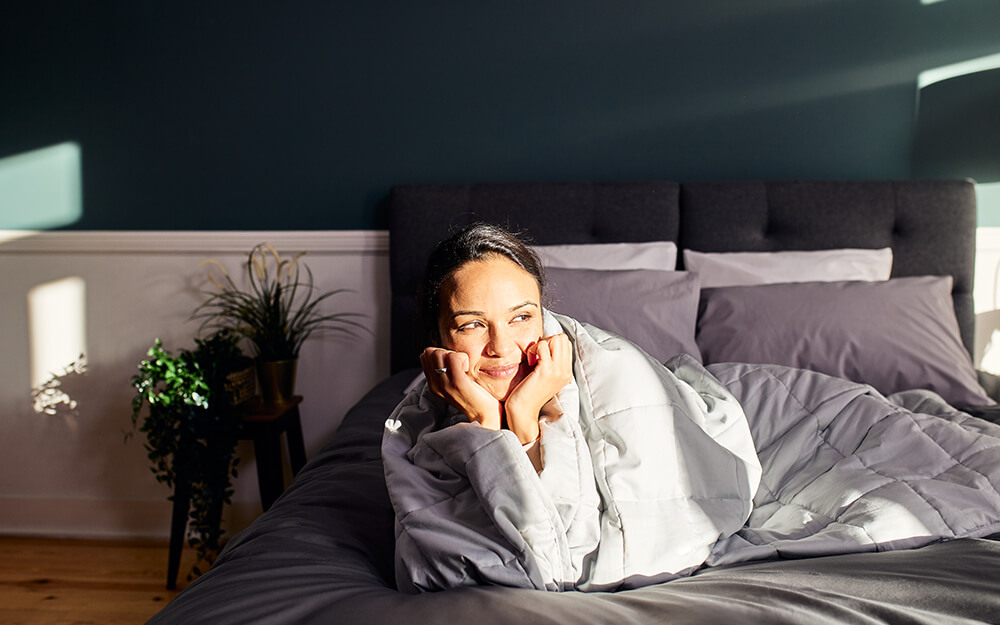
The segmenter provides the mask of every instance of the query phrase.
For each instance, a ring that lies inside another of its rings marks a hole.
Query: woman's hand
[[[468,375],[469,359],[467,354],[435,347],[427,347],[421,355],[420,360],[427,383],[432,392],[443,398],[451,405],[469,417],[471,421],[493,430],[500,430],[503,408],[500,402]],[[443,368],[445,372],[437,372]]]
[[[506,400],[505,409],[508,427],[515,433],[522,444],[527,444],[537,439],[539,435],[539,414],[544,405],[572,380],[572,347],[566,334],[557,334],[539,340],[528,349],[529,362],[535,362],[533,371],[521,381]]]

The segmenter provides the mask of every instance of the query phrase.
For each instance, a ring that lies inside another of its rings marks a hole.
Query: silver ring
[[[448,370],[445,366],[440,368],[436,368],[435,367],[434,372],[438,374],[446,374]]]

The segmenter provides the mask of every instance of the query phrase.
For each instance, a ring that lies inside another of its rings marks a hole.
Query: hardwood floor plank
[[[0,537],[0,625],[68,625],[73,624],[134,625],[143,623],[175,597],[179,591],[166,591],[167,542],[81,540],[14,537]],[[195,557],[194,552],[186,549],[182,557],[178,587],[186,586],[186,576]]]

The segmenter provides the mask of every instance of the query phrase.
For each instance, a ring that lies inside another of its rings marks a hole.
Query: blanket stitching
[[[952,460],[952,464],[934,476],[923,477],[922,481],[934,480],[941,475],[956,466],[961,466],[984,478],[999,497],[1000,491],[993,483],[988,476],[959,460],[926,432],[919,422],[914,418],[914,414],[901,406],[895,405],[890,411],[879,416],[877,422],[882,422],[895,415],[903,416],[910,421],[921,435],[935,445],[938,449]],[[851,454],[863,468],[888,481],[875,486],[859,495],[858,498],[865,496],[890,483],[898,483],[909,489],[918,499],[926,504],[927,508],[934,512],[946,528],[955,536],[956,530],[944,517],[941,511],[917,491],[912,481],[905,478],[890,476],[865,463],[861,457]],[[742,381],[754,371],[761,372],[783,387],[791,398],[816,422],[816,435],[826,446],[841,455],[842,460],[849,457],[829,440],[827,430],[818,426],[818,418],[813,410],[807,407],[786,383],[767,369],[756,369],[739,373],[735,381]],[[789,497],[784,498],[776,493],[770,484],[765,484],[762,476],[761,484],[766,486],[769,493],[777,502],[806,510],[824,518],[839,522],[846,526],[856,527],[869,536],[873,544],[877,544],[864,527],[844,522],[840,516],[832,517],[793,500],[801,493],[801,489]],[[872,396],[870,391],[851,399],[852,402],[863,395]],[[833,465],[809,483],[833,469]],[[984,435],[976,433],[976,438],[979,439]],[[777,510],[766,519],[773,518]],[[780,440],[781,435],[773,440]],[[989,522],[984,527],[992,526]],[[994,449],[996,445],[986,449]],[[982,453],[985,449],[974,453]],[[787,434],[787,429],[782,435]]]
[[[613,512],[615,523],[608,523],[612,527],[616,527],[622,535],[620,566],[617,571],[624,579],[625,573],[624,566],[626,550],[625,546],[624,533],[621,527],[621,513],[614,501],[608,502],[602,494],[601,482],[595,480],[597,487],[597,493],[602,509],[598,519],[603,528],[605,514]],[[593,414],[593,395],[588,373],[582,365],[579,367],[582,380],[578,382],[581,400],[586,395],[589,411]],[[606,488],[609,483],[607,472],[607,462],[601,462],[599,472]],[[591,454],[600,454],[603,458],[605,454],[604,449],[594,449],[587,443],[587,448]],[[603,431],[599,426],[599,419],[589,419],[588,428],[595,427]],[[578,338],[574,341],[575,351],[580,352],[580,342]],[[582,429],[582,421],[583,411],[581,410],[577,417]],[[581,356],[578,352],[578,360],[582,361]],[[594,471],[595,478],[598,474],[598,471]],[[600,440],[606,440],[603,435]]]
[[[789,397],[795,401],[814,423],[816,435],[823,445],[840,455],[842,460],[848,457],[843,451],[835,446],[821,433],[823,429],[819,425],[819,419],[814,409],[809,408],[803,400],[781,379],[768,369],[759,368],[739,374],[737,380],[741,381],[755,371],[761,372],[786,390]],[[777,491],[767,483],[767,489],[776,501],[784,505],[792,506],[806,510],[820,517],[832,520],[825,527],[829,527],[833,522],[839,522],[843,525],[857,528],[865,534],[874,545],[878,543],[869,533],[866,528],[840,520],[839,516],[831,518],[828,514],[793,500],[801,493],[802,489],[788,495],[779,495]],[[830,472],[835,464],[814,478],[809,483]],[[776,437],[772,443],[782,438],[788,432],[787,428],[780,436]],[[764,485],[764,473],[760,482]],[[774,512],[769,518],[773,518]]]
[[[504,567],[508,566],[512,562],[516,562],[521,570],[525,572],[525,576],[529,579],[531,578],[520,557],[527,553],[527,541],[524,541],[525,548],[516,548],[506,537],[505,533],[497,526],[493,515],[487,513],[485,516],[487,517],[500,536],[505,538],[505,541],[510,548],[515,557],[509,560],[501,558]],[[469,456],[470,461],[485,448],[495,443],[499,440],[510,450],[512,446],[506,436],[501,436],[492,438],[485,443],[475,448]],[[444,502],[457,499],[457,495],[448,495],[447,497],[437,500],[433,504],[409,511],[404,516],[399,518],[401,524],[413,514]],[[425,444],[425,448],[432,452],[445,463],[444,464],[454,471],[454,467],[447,461],[446,457],[435,448]],[[410,542],[426,559],[426,555],[419,547],[408,530],[406,530],[408,536],[410,536]],[[557,534],[549,516],[550,515],[546,515],[550,532],[553,534]],[[525,472],[523,464],[517,461],[515,464],[523,476]],[[538,495],[536,485],[532,484],[532,487]],[[466,481],[468,481],[468,476],[466,475]],[[525,480],[530,483],[532,480]],[[560,571],[564,568],[560,566]]]
[[[917,420],[913,418],[913,414],[901,406],[882,416],[880,422],[892,416],[899,415],[905,418],[914,425],[918,433],[931,442],[953,462],[946,469],[932,476],[926,476],[920,481],[929,481],[934,480],[956,466],[960,466],[984,478],[993,489],[994,493],[1000,496],[1000,492],[987,475],[969,466],[957,458],[942,446],[939,442],[929,435]],[[944,517],[942,511],[932,504],[932,502],[918,492],[911,480],[904,478],[895,478],[888,476],[869,466],[861,458],[857,458],[860,464],[874,473],[903,484],[907,486],[918,498],[926,503],[931,509],[935,511],[944,525],[955,535],[956,530]],[[995,445],[987,449],[994,449]]]

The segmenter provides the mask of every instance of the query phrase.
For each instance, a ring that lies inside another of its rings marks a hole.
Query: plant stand
[[[294,396],[289,402],[280,404],[266,404],[256,400],[250,401],[247,406],[247,412],[243,418],[241,440],[253,440],[262,508],[265,513],[284,491],[284,479],[282,461],[281,434],[285,433],[293,478],[306,463],[306,457],[300,419],[299,406],[303,396]]]
[[[240,439],[253,441],[257,467],[258,483],[262,508],[265,513],[284,491],[284,481],[281,442],[281,435],[285,434],[293,477],[301,470],[306,462],[306,458],[299,409],[303,396],[294,396],[290,401],[280,404],[266,404],[257,399],[252,400],[241,406],[243,413]],[[182,477],[182,472],[178,470],[178,476],[175,482],[168,560],[167,589],[175,590],[181,555],[185,540],[190,504],[190,482]],[[222,510],[220,505],[216,518],[221,523]]]

